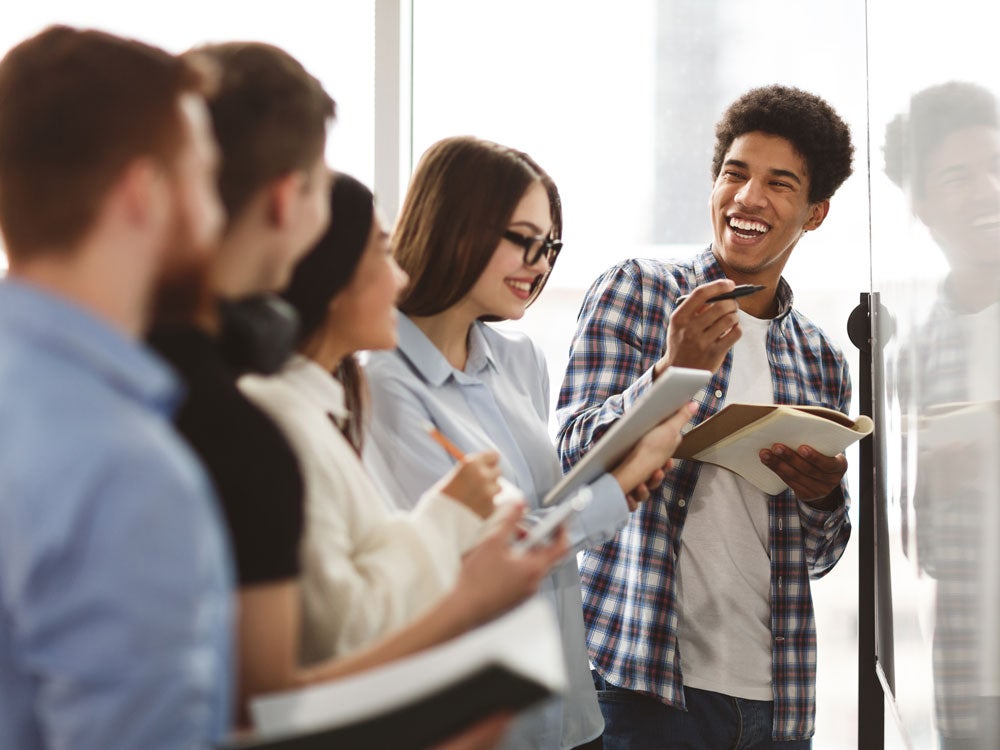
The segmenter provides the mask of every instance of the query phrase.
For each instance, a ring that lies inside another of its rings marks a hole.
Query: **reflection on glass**
[[[996,96],[981,85],[953,81],[924,89],[912,96],[908,110],[894,118],[887,127],[884,147],[886,175],[905,192],[911,213],[926,229],[946,260],[945,270],[930,300],[910,299],[903,310],[914,311],[917,320],[901,342],[893,373],[901,412],[902,450],[898,505],[905,553],[919,574],[933,580],[932,655],[934,726],[941,748],[996,748],[1000,739],[997,722],[1000,706],[997,642],[1000,636],[997,607],[1000,572],[996,555],[1000,442],[1000,135]]]

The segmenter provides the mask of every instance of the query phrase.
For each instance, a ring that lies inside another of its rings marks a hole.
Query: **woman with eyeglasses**
[[[435,426],[463,451],[498,450],[502,475],[520,490],[534,509],[563,473],[548,432],[549,384],[543,353],[528,337],[489,326],[491,321],[520,319],[542,290],[561,249],[562,214],[558,190],[549,176],[526,153],[469,136],[440,140],[424,154],[413,177],[392,238],[397,261],[411,279],[401,299],[397,350],[372,354],[365,368],[372,395],[372,418],[365,462],[387,480],[387,489],[401,508],[426,488],[454,461],[441,447],[426,438],[427,424]],[[519,717],[509,737],[509,747],[538,749],[599,747],[603,723],[589,669],[584,639],[579,574],[571,554],[542,582],[541,593],[553,603],[561,624],[569,684],[565,695]],[[662,479],[690,411],[685,407],[642,439],[616,469],[587,487],[591,500],[567,525],[570,544],[576,550],[608,541],[626,522],[629,514]]]

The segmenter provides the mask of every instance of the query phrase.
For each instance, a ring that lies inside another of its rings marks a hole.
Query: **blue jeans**
[[[773,702],[737,698],[694,688],[683,688],[688,711],[678,710],[646,695],[611,685],[594,671],[594,680],[605,725],[603,740],[605,750],[810,750],[811,740],[780,742],[771,740]]]

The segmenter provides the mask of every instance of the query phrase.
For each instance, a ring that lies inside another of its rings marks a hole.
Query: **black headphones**
[[[241,372],[253,372],[264,375],[273,374],[281,368],[295,349],[299,327],[299,318],[294,308],[282,298],[274,294],[267,293],[235,300],[225,300],[219,303],[221,326],[220,347],[223,355],[230,365]]]

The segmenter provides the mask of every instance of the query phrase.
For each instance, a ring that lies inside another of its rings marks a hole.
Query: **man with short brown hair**
[[[298,648],[291,649],[262,624],[291,601],[297,604],[304,517],[304,488],[298,460],[278,425],[239,391],[235,379],[245,370],[267,373],[281,365],[294,343],[294,314],[284,315],[277,299],[265,294],[283,289],[297,260],[316,242],[328,223],[330,175],[324,157],[327,125],[334,115],[335,105],[318,80],[284,50],[259,42],[233,42],[203,46],[186,54],[187,59],[208,61],[218,72],[218,85],[207,101],[222,159],[218,181],[227,212],[227,226],[204,271],[203,292],[194,309],[185,309],[191,277],[174,273],[160,296],[151,342],[185,378],[189,396],[177,414],[176,425],[205,464],[219,496],[235,558],[240,616],[236,637],[239,671],[237,707],[244,720],[250,696],[287,687],[287,670],[272,668],[283,659],[298,660]]]
[[[10,264],[9,278],[0,283],[0,525],[0,746],[24,749],[62,747],[80,749],[201,747],[223,738],[229,724],[231,654],[230,567],[210,485],[195,458],[171,430],[170,415],[181,394],[173,372],[135,340],[145,329],[152,298],[168,259],[196,259],[217,241],[223,216],[213,182],[217,158],[203,96],[205,79],[188,63],[155,48],[99,32],[53,27],[13,48],[0,63],[0,224]]]

